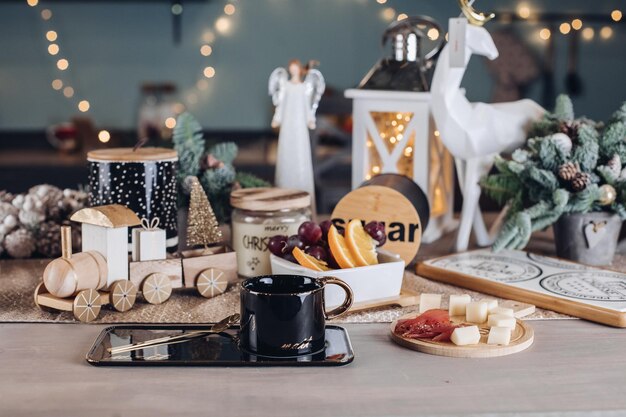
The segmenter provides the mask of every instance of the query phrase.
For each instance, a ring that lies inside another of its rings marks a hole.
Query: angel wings
[[[286,117],[290,117],[287,113],[297,112],[295,116],[299,116],[303,115],[307,126],[312,129],[315,128],[315,115],[321,98],[325,90],[325,81],[321,72],[316,69],[308,69],[302,81],[300,75],[305,69],[299,64],[290,63],[289,73],[287,69],[280,67],[276,68],[270,75],[268,86],[269,93],[276,108],[272,122],[272,127],[277,127],[282,125]],[[298,68],[292,68],[296,64]],[[288,78],[291,72],[291,80]]]

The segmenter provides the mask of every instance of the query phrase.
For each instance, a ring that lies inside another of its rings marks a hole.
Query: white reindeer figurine
[[[468,102],[460,85],[471,54],[482,55],[492,60],[498,57],[498,51],[488,31],[481,27],[468,24],[465,31],[465,66],[457,68],[450,66],[450,44],[446,45],[439,56],[432,82],[431,91],[433,116],[442,141],[455,158],[459,180],[464,198],[460,224],[456,244],[456,251],[463,251],[467,249],[473,224],[478,245],[485,246],[492,245],[496,230],[489,233],[486,228],[478,204],[481,191],[478,183],[481,177],[488,173],[492,166],[496,155],[501,152],[515,149],[524,143],[528,126],[532,121],[541,117],[545,110],[532,100],[526,99],[513,102],[492,104]]]

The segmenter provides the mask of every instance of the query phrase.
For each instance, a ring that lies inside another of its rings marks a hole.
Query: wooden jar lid
[[[132,148],[115,148],[95,150],[87,153],[87,160],[91,162],[135,162],[158,161],[174,161],[178,160],[178,156],[175,150],[166,148],[150,147],[143,147],[135,150]]]
[[[398,254],[408,266],[417,254],[421,242],[422,226],[417,210],[410,200],[401,193],[389,187],[377,185],[368,185],[351,191],[340,200],[333,211],[331,219],[334,224],[339,227],[345,227],[351,219],[358,219],[366,222],[375,221],[384,222],[388,238],[382,249]]]
[[[255,211],[276,211],[288,209],[298,209],[307,207],[311,205],[311,198],[308,192],[293,189],[271,188],[249,188],[236,190],[231,193],[230,202],[233,207],[246,210]]]

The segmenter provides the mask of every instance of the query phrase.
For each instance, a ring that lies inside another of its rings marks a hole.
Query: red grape
[[[277,235],[270,238],[268,242],[268,248],[271,253],[277,256],[282,257],[284,254],[284,249],[286,248],[287,242],[288,237],[284,235]]]
[[[282,251],[286,254],[292,255],[291,254],[296,247],[303,250],[305,246],[304,242],[302,241],[298,235],[292,235],[287,238],[285,249]]]
[[[290,253],[287,253],[282,257],[286,260],[293,263],[298,264],[298,263],[295,257]]]
[[[322,231],[322,238],[325,240],[327,240],[328,232],[333,224],[330,220],[325,220],[320,223],[320,225],[319,225]]]
[[[322,230],[319,225],[311,221],[306,221],[300,225],[298,231],[298,235],[302,241],[309,245],[313,245],[317,243],[321,239],[322,235]]]
[[[309,246],[305,251],[305,253],[309,254],[317,259],[322,261],[327,262],[328,258],[328,254],[327,251],[321,246],[316,245],[312,246]]]
[[[375,240],[378,242],[378,246],[382,246],[386,241],[387,237],[386,236],[384,223],[380,222],[373,221],[368,223],[364,226],[365,231]]]

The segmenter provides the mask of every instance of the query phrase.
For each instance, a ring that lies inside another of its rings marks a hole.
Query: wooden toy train
[[[34,297],[37,307],[63,311],[71,311],[77,319],[83,322],[93,321],[99,315],[102,305],[109,304],[116,310],[122,312],[130,310],[134,306],[139,289],[147,303],[161,304],[170,298],[173,288],[196,288],[201,295],[207,298],[223,293],[229,284],[237,279],[236,262],[236,253],[225,246],[185,252],[180,257],[143,261],[130,261],[128,253],[128,228],[142,224],[140,220],[133,211],[121,205],[109,205],[78,210],[69,220],[81,223],[82,252],[72,255],[71,226],[62,226],[62,257],[51,261],[44,270],[43,281],[36,287]]]

